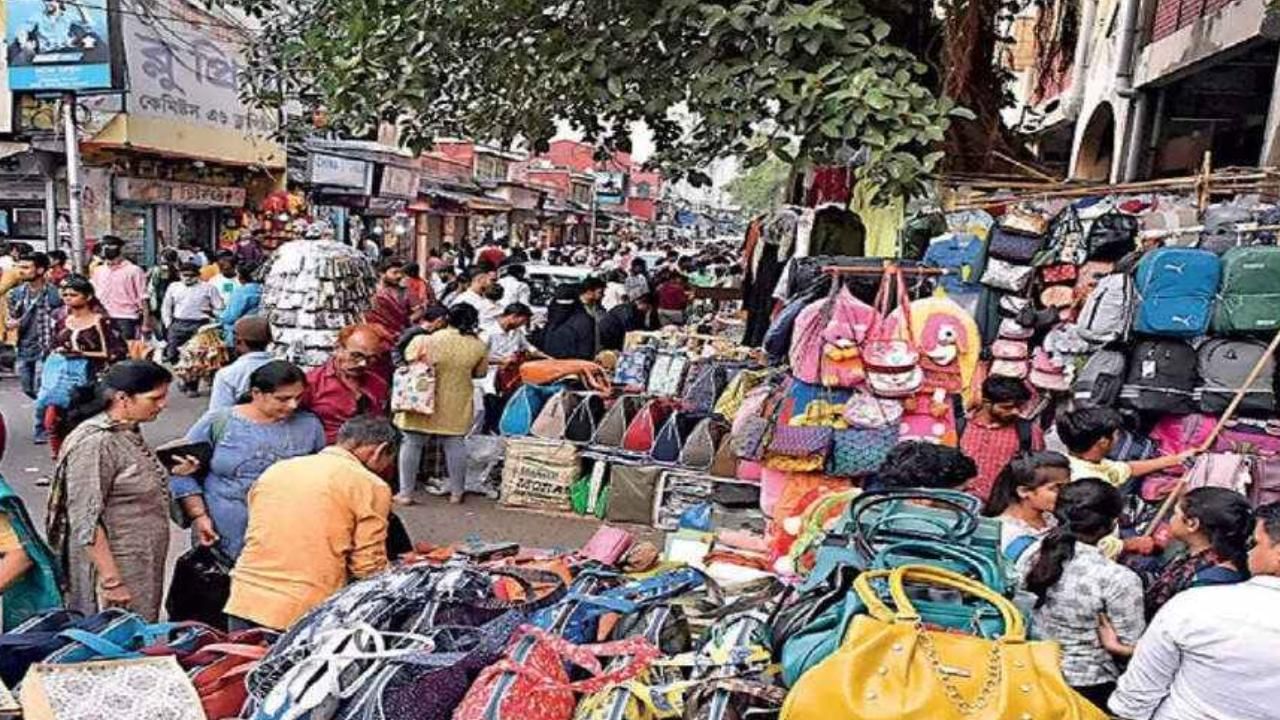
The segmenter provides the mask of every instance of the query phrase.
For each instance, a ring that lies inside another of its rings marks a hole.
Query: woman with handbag
[[[1124,505],[1119,490],[1101,480],[1091,478],[1067,483],[1059,493],[1054,512],[1058,525],[1045,536],[1031,561],[1024,587],[1037,597],[1033,622],[1042,637],[1058,641],[1062,649],[1062,674],[1070,686],[1103,710],[1120,674],[1113,655],[1128,655],[1145,629],[1142,580],[1132,571],[1108,558],[1098,546],[1100,541],[1114,533]],[[1112,641],[1104,643],[1101,627],[1113,628]]]
[[[305,373],[288,361],[273,360],[256,369],[250,376],[248,392],[231,408],[209,410],[189,429],[184,438],[187,443],[207,443],[213,448],[208,465],[201,476],[175,475],[170,478],[171,492],[192,528],[192,545],[216,546],[225,556],[234,561],[242,551],[247,523],[247,495],[260,475],[279,460],[313,454],[326,446],[323,426],[314,414],[298,410],[300,400],[306,389]]]
[[[152,361],[130,360],[113,365],[96,385],[79,394],[68,419],[73,426],[57,463],[51,487],[46,532],[50,545],[61,562],[68,582],[67,608],[89,615],[105,607],[128,608],[153,623],[159,616],[170,531],[168,474],[194,474],[200,465],[195,458],[180,458],[167,470],[142,437],[139,425],[155,420],[165,408],[172,374]]]
[[[93,284],[85,276],[73,275],[66,278],[60,286],[59,291],[63,306],[53,340],[52,351],[66,359],[66,371],[74,374],[80,382],[93,380],[111,363],[125,359],[128,354],[127,344],[114,326],[104,307],[98,302]],[[70,430],[63,426],[62,419],[66,413],[66,407],[41,397],[37,399],[37,408],[43,415],[43,421],[50,437],[51,453],[58,458],[62,440]]]
[[[434,397],[431,414],[409,411],[395,412],[394,423],[404,434],[399,453],[400,490],[393,499],[397,505],[412,505],[419,467],[428,436],[437,436],[443,444],[449,480],[450,503],[461,504],[464,495],[467,458],[465,437],[473,425],[475,409],[475,380],[485,377],[488,371],[488,347],[478,336],[480,318],[478,311],[469,304],[459,303],[449,309],[449,326],[430,335],[415,337],[404,352],[407,363],[428,363],[435,370]]]

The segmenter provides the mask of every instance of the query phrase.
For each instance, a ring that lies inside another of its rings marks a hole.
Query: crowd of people
[[[16,495],[0,481],[0,585],[8,628],[15,615],[59,604],[87,613],[124,606],[155,622],[161,614],[171,521],[190,529],[192,546],[214,548],[234,565],[225,611],[231,628],[284,628],[349,581],[379,572],[410,545],[392,509],[414,504],[427,448],[441,448],[447,467],[440,492],[457,504],[464,500],[468,435],[496,421],[519,363],[534,358],[594,359],[621,348],[626,332],[684,322],[691,284],[707,281],[707,264],[670,257],[657,268],[622,253],[599,265],[605,274],[559,288],[538,333],[525,334],[534,315],[523,266],[543,258],[493,242],[436,254],[422,267],[379,255],[379,286],[363,323],[343,329],[330,359],[309,372],[271,355],[271,326],[259,312],[253,253],[222,252],[212,260],[168,251],[149,273],[121,257],[119,241],[106,239],[90,277],[66,274],[62,257],[20,250],[6,268],[7,327],[14,331],[22,392],[39,399],[43,364],[77,360],[82,379],[56,411],[32,418],[35,440],[55,442],[56,459],[44,536],[34,527]],[[917,442],[900,443],[864,488],[952,488],[973,494],[1001,524],[1001,549],[1034,600],[1028,609],[1037,635],[1059,642],[1066,682],[1090,700],[1125,719],[1266,718],[1280,692],[1280,616],[1268,611],[1280,602],[1280,504],[1256,508],[1232,490],[1202,487],[1182,495],[1165,534],[1120,538],[1118,530],[1132,479],[1184,464],[1193,452],[1133,462],[1107,460],[1122,423],[1113,410],[1082,407],[1057,419],[1052,437],[1018,413],[1031,397],[1021,381],[992,376],[960,428],[959,449]],[[140,428],[163,416],[174,375],[151,359],[129,358],[130,344],[160,334],[170,342],[163,359],[174,362],[172,346],[208,322],[225,326],[235,359],[213,376],[208,408],[169,453],[147,445]],[[392,373],[410,364],[430,364],[437,382],[433,413],[389,412]]]

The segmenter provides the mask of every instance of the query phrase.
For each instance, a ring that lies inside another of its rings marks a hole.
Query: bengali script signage
[[[309,168],[308,175],[310,184],[354,189],[368,194],[371,177],[371,164],[365,161],[315,152],[310,152],[309,157]]]
[[[192,17],[189,22],[168,19],[162,26],[142,11],[122,16],[129,81],[129,113],[261,135],[272,133],[277,125],[272,114],[246,108],[239,95],[241,52],[250,38],[213,21],[210,16]],[[161,11],[179,12],[177,3],[161,3]]]
[[[148,204],[167,204],[191,207],[244,207],[246,192],[244,188],[168,181],[151,179],[122,177],[115,179],[114,189],[116,200]]]
[[[418,189],[417,174],[412,170],[391,165],[384,165],[379,190],[379,195],[385,197],[416,198]]]

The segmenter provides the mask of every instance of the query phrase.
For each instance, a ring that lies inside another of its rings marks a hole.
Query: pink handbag
[[[1033,386],[1043,390],[1059,392],[1065,392],[1071,389],[1071,379],[1066,366],[1056,360],[1042,348],[1037,348],[1032,361],[1029,379]]]
[[[834,299],[830,320],[822,332],[822,347],[819,365],[821,383],[827,387],[855,388],[865,381],[865,370],[861,348],[870,332],[881,319],[876,309],[859,300],[845,287],[841,287]]]
[[[889,398],[901,398],[913,396],[923,386],[924,374],[920,364],[920,356],[912,335],[910,304],[902,271],[898,266],[886,266],[877,298],[876,308],[880,318],[863,349],[863,361],[868,385],[874,395]],[[892,337],[894,332],[887,321],[891,285],[895,285],[902,322],[894,324],[907,337],[903,338]]]
[[[635,541],[634,535],[626,530],[602,524],[584,546],[579,553],[582,557],[598,561],[607,565],[613,565],[623,558]]]
[[[1029,358],[1029,347],[1026,341],[1003,339],[997,339],[991,346],[991,353],[994,358],[1000,360],[1015,360],[1024,361]]]

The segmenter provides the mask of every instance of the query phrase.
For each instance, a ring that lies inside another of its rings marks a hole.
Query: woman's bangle
[[[111,578],[102,580],[99,585],[101,590],[112,590],[120,587],[124,584],[121,578]]]

